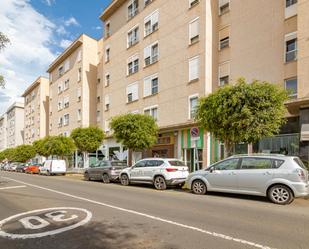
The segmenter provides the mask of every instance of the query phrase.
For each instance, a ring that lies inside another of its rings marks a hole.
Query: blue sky
[[[60,53],[75,39],[82,33],[98,39],[102,36],[102,24],[98,17],[112,0],[0,0],[0,31],[6,34],[10,38],[11,43],[4,51],[0,53],[0,74],[4,75],[6,82],[6,89],[0,89],[0,115],[5,111],[7,107],[15,101],[21,101],[20,96],[27,87],[40,75],[47,76],[46,71],[47,67],[55,58]]]

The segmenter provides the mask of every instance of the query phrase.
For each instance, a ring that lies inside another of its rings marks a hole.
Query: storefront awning
[[[309,141],[309,124],[302,124],[301,129],[300,141]]]

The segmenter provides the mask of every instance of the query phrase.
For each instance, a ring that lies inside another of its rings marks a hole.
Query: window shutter
[[[110,100],[109,95],[105,95],[105,103],[104,101],[105,105],[109,105],[110,104]]]
[[[196,57],[189,60],[189,81],[191,81],[199,78],[199,57]]]
[[[230,0],[219,0],[219,7],[220,7],[230,2]]]
[[[64,71],[67,72],[70,68],[70,63],[69,59],[67,59],[64,64]]]
[[[149,47],[144,48],[144,59],[145,59],[151,56],[151,46],[147,46]]]
[[[138,84],[134,84],[132,87],[132,96],[133,100],[137,100],[138,98]]]
[[[225,38],[229,37],[229,27],[226,27],[222,29],[219,31],[219,40],[221,40]]]
[[[219,78],[226,76],[229,76],[230,70],[230,64],[231,63],[228,62],[224,63],[220,65],[219,66]]]
[[[144,97],[152,95],[151,94],[151,84],[152,78],[150,77],[146,78],[144,80]]]
[[[158,10],[154,12],[153,13],[151,17],[151,20],[153,26],[154,24],[159,22],[159,11]]]
[[[196,20],[190,23],[189,28],[189,33],[190,39],[199,35],[199,19]]]

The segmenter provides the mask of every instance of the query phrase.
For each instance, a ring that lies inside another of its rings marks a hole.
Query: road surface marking
[[[12,239],[30,239],[43,237],[57,234],[65,232],[87,224],[92,218],[92,213],[86,209],[70,207],[58,207],[54,208],[51,208],[34,210],[26,212],[11,216],[1,221],[0,222],[0,236]],[[41,212],[46,212],[44,217],[50,218],[55,222],[66,222],[74,217],[75,220],[79,216],[75,215],[72,215],[71,218],[63,219],[63,214],[67,212],[64,210],[76,210],[82,212],[86,214],[85,218],[78,222],[74,224],[53,230],[43,232],[39,233],[27,234],[16,234],[3,231],[3,226],[7,223],[11,221],[20,217],[25,216],[25,217],[18,220],[23,226],[27,231],[27,229],[34,230],[44,228],[49,226],[51,223],[38,216],[33,216],[33,214]],[[35,220],[36,224],[31,223],[30,220]],[[57,215],[55,213],[55,211],[61,213]],[[36,223],[40,222],[40,224]]]
[[[14,189],[19,188],[23,188],[27,186],[23,185],[22,186],[18,186],[4,187],[0,188],[0,190]]]
[[[154,220],[159,221],[180,227],[192,230],[198,232],[206,234],[214,237],[223,239],[258,248],[265,249],[275,249],[270,247],[259,244],[242,239],[237,238],[219,233],[208,231],[197,227],[191,226],[173,221],[162,218],[144,213],[143,213],[129,209],[127,209],[116,206],[101,202],[70,194],[47,188],[17,180],[7,177],[3,177],[3,178],[33,187],[62,195],[80,200],[94,204],[125,212],[148,218]]]

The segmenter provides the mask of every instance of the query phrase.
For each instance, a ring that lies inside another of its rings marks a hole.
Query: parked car
[[[184,184],[188,175],[188,168],[185,163],[177,159],[150,158],[139,161],[131,167],[125,169],[120,172],[120,181],[122,185],[128,185],[132,183],[141,183],[152,184],[155,188],[159,190],[163,190],[167,188],[167,186],[178,186],[182,187]]]
[[[66,173],[66,164],[65,160],[46,160],[42,166],[41,168],[40,166],[39,172],[40,174],[49,175],[55,175],[60,174],[65,175]]]
[[[124,168],[128,167],[126,162],[122,161],[100,161],[86,169],[84,173],[84,179],[87,180],[101,180],[105,183],[109,183],[111,181],[115,181],[119,179],[119,174]]]
[[[38,174],[39,172],[39,167],[41,166],[40,164],[32,163],[30,165],[25,168],[25,173],[34,174]]]
[[[10,163],[10,165],[8,169],[8,171],[12,171],[15,172],[17,167],[19,164],[18,162],[14,162]]]
[[[27,166],[25,165],[27,164],[21,163],[16,167],[16,172],[24,173]]]
[[[265,196],[274,203],[283,205],[291,203],[295,197],[301,197],[309,195],[308,172],[302,162],[298,157],[279,155],[241,155],[231,157],[214,164],[206,169],[200,170],[190,174],[187,180],[188,187],[196,194],[206,194],[207,191],[211,191],[232,193]]]

